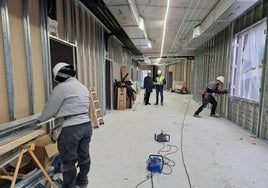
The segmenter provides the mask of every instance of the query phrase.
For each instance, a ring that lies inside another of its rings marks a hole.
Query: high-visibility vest
[[[163,83],[163,82],[165,78],[161,75],[159,78],[159,76],[157,77],[156,78],[157,83]]]

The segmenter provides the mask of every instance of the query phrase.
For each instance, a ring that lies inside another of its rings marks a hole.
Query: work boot
[[[193,116],[197,118],[201,118],[201,116],[200,115],[195,113]]]
[[[214,114],[210,114],[211,117],[219,118],[221,116]]]
[[[153,104],[156,105],[158,105],[158,103]]]

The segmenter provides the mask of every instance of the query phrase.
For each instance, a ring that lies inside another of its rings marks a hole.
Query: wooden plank
[[[46,132],[46,130],[36,130],[29,134],[17,139],[10,142],[0,147],[0,155],[1,155],[8,152],[9,151],[10,151],[36,138],[41,135],[45,134]]]

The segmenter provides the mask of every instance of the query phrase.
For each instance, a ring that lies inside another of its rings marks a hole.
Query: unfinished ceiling
[[[195,49],[219,32],[227,26],[247,9],[257,2],[257,0],[170,0],[169,10],[166,22],[166,28],[165,39],[163,49],[163,56],[173,56],[173,58],[165,58],[162,60],[159,59],[160,55],[163,33],[163,29],[168,0],[104,0],[104,2],[112,14],[136,47],[143,55],[143,59],[146,63],[157,64],[180,61],[179,60],[178,56],[192,56]]]

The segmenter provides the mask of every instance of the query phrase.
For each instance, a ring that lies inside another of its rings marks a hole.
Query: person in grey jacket
[[[62,164],[63,180],[63,188],[75,188],[77,184],[81,187],[87,187],[88,182],[88,178],[87,176],[90,169],[90,164],[91,162],[89,152],[89,144],[91,140],[92,132],[92,128],[89,116],[89,107],[90,97],[89,90],[75,78],[76,72],[71,64],[61,63],[56,64],[54,68],[53,67],[54,80],[59,83],[53,90],[38,120],[41,122],[45,121],[53,117],[58,118],[63,118],[63,128],[57,142]],[[78,161],[79,173],[77,174],[76,164]]]

